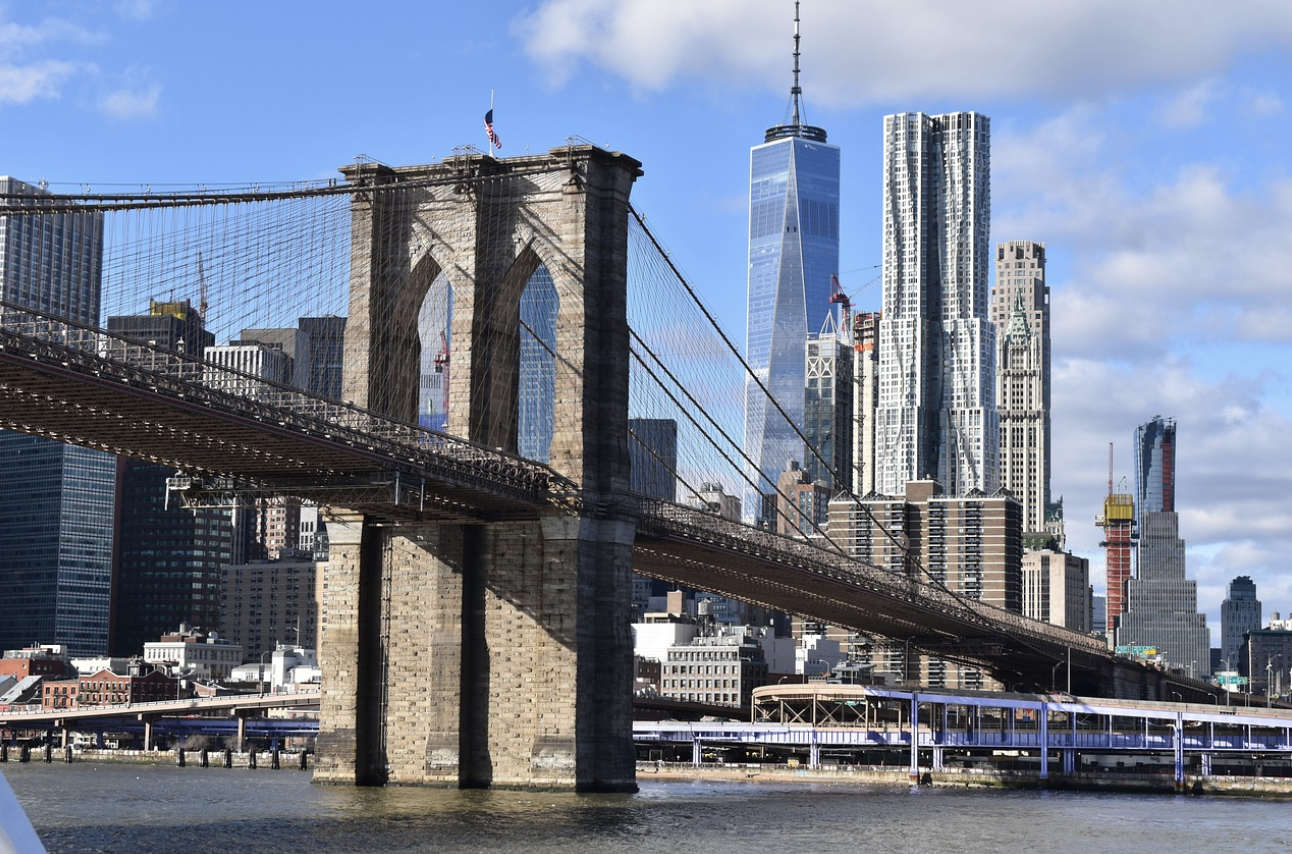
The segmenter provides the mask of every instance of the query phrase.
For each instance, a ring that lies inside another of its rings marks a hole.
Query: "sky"
[[[842,152],[841,279],[861,310],[877,310],[881,231],[882,117],[893,112],[977,110],[992,119],[992,241],[1039,240],[1047,245],[1053,326],[1053,495],[1064,497],[1069,548],[1090,559],[1095,590],[1103,590],[1103,558],[1094,521],[1108,488],[1108,446],[1115,443],[1114,481],[1133,483],[1131,438],[1137,425],[1159,414],[1178,422],[1177,507],[1201,606],[1217,644],[1225,586],[1239,574],[1254,578],[1266,617],[1292,608],[1292,242],[1292,5],[1283,0],[972,0],[955,4],[930,0],[802,0],[802,82],[808,122],[824,128]],[[69,192],[79,187],[245,184],[328,178],[360,154],[394,166],[432,162],[463,146],[487,147],[481,120],[493,97],[502,156],[545,151],[573,137],[629,154],[645,164],[633,203],[735,340],[744,338],[749,148],[788,116],[793,24],[791,0],[543,0],[539,2],[183,2],[179,0],[0,0],[0,172]]]

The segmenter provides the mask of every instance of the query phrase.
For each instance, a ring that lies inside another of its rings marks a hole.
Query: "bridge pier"
[[[362,526],[371,547],[359,550],[372,564],[339,564],[333,538],[333,559],[326,569],[329,603],[325,636],[325,673],[337,675],[324,688],[316,780],[329,783],[626,789],[634,787],[631,733],[631,646],[627,597],[634,527],[631,522],[553,516],[534,522],[402,527]],[[359,588],[358,626],[340,626],[341,609],[332,604],[334,591]],[[355,573],[381,582],[371,590],[351,578]],[[367,650],[356,638],[364,634],[376,634]],[[343,644],[333,634],[352,637]]]
[[[370,163],[344,169],[348,180],[375,188],[352,202],[351,301],[345,336],[344,398],[397,420],[415,420],[419,363],[418,311],[437,275],[449,277],[453,302],[447,430],[491,450],[518,452],[521,293],[540,264],[548,269],[557,295],[549,460],[566,496],[523,517],[480,515],[479,522],[421,520],[404,523],[336,508],[329,513],[330,560],[325,569],[325,612],[320,657],[324,679],[315,780],[332,783],[567,788],[586,790],[635,790],[632,726],[631,566],[636,524],[629,499],[627,268],[628,195],[641,163],[585,144],[554,149],[548,154],[502,159],[476,155],[401,170]]]

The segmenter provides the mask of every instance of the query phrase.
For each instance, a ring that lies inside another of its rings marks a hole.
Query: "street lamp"
[[[1064,665],[1065,662],[1060,661],[1052,667],[1052,691],[1057,691],[1057,670]]]

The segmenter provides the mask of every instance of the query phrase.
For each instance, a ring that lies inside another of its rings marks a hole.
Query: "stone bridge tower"
[[[349,182],[373,189],[353,196],[350,309],[346,332],[344,396],[359,406],[412,423],[415,418],[419,369],[418,310],[433,280],[443,271],[453,292],[448,431],[492,447],[515,452],[518,432],[519,312],[521,293],[540,262],[551,272],[559,300],[551,467],[574,484],[577,501],[534,518],[400,524],[334,509],[329,520],[331,559],[324,569],[323,691],[316,780],[329,783],[578,788],[586,791],[635,789],[631,699],[630,572],[636,521],[622,502],[629,483],[627,414],[629,345],[626,312],[628,197],[642,164],[629,157],[585,145],[552,149],[549,154],[501,159],[471,154],[434,165],[394,168],[368,163],[342,169]]]

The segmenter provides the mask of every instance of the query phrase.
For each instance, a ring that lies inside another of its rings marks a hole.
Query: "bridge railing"
[[[267,425],[317,437],[371,455],[385,465],[425,471],[491,490],[507,487],[535,505],[543,502],[550,493],[570,488],[546,465],[457,437],[380,416],[345,402],[326,399],[299,389],[173,350],[0,300],[0,349],[30,360],[56,364],[63,370],[145,387],[162,395],[196,401],[209,408],[244,416]]]
[[[861,586],[894,600],[937,611],[966,622],[976,623],[993,633],[1005,632],[1024,643],[1043,644],[1049,649],[1067,646],[1075,652],[1108,657],[1106,645],[1100,640],[1044,623],[986,603],[958,596],[939,586],[897,574],[809,541],[788,537],[723,518],[709,511],[639,496],[640,516],[639,529],[661,536],[682,535],[693,541],[711,544],[722,549],[805,569],[822,576]]]

